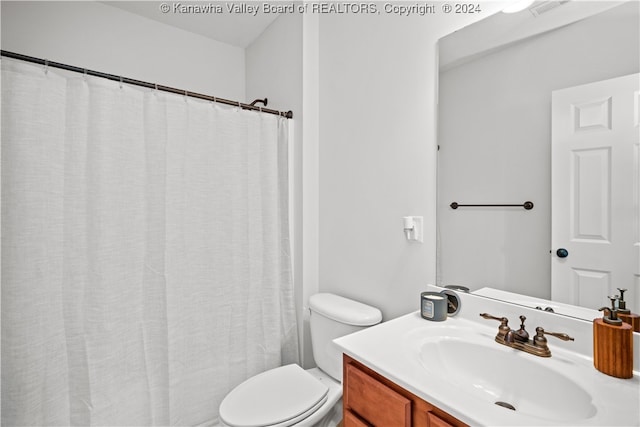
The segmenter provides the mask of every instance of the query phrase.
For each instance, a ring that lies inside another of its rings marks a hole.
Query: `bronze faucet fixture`
[[[486,313],[481,313],[480,316],[486,319],[498,320],[500,323],[495,341],[503,345],[523,351],[541,357],[551,357],[551,353],[548,347],[545,335],[550,335],[565,341],[573,341],[575,339],[564,333],[547,332],[541,327],[536,327],[536,333],[533,339],[529,339],[529,334],[525,328],[525,316],[519,316],[521,321],[520,329],[516,330],[511,329],[508,325],[508,319],[505,317],[496,317]]]

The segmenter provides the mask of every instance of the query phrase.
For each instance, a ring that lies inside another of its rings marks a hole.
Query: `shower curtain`
[[[219,402],[231,388],[251,375],[298,359],[288,231],[287,120],[271,115],[230,108],[181,96],[119,84],[105,79],[75,75],[2,58],[2,307],[2,425],[143,426],[217,424]]]

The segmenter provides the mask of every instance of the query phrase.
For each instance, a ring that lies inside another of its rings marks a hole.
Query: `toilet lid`
[[[328,392],[328,387],[296,364],[291,364],[267,371],[250,378],[239,385],[226,396],[220,405],[219,412],[221,420],[227,425],[237,427],[280,426],[288,426],[306,417],[312,413],[326,401]]]

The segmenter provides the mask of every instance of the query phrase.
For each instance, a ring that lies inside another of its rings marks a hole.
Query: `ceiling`
[[[528,9],[513,14],[497,13],[449,35],[440,40],[440,51],[439,62],[440,70],[443,71],[492,52],[514,43],[561,27],[623,4],[627,0],[585,1],[538,0]]]
[[[249,11],[228,11],[227,4],[242,5],[240,3],[184,1],[180,2],[169,1],[165,2],[157,1],[103,1],[102,3],[133,13],[140,16],[185,30],[215,40],[238,47],[245,48],[258,38],[262,32],[280,15],[273,13],[264,13],[260,12],[253,14]],[[194,13],[183,13],[174,6],[183,7],[217,5],[222,7],[222,13],[216,13],[210,8],[210,12]],[[169,11],[165,13],[160,9],[163,4],[169,6]],[[247,2],[243,4],[261,5],[261,3]]]
[[[470,59],[479,54],[485,54],[496,48],[548,31],[618,5],[624,1],[597,1],[593,2],[554,0],[537,0],[535,7],[557,4],[562,6],[536,17],[528,9],[515,14],[498,13],[441,40],[440,68],[443,70]],[[259,12],[255,14],[248,10],[233,11],[227,10],[230,5],[241,6],[260,7],[262,3],[255,1],[238,2],[168,1],[146,1],[102,1],[102,3],[127,11],[131,13],[237,47],[245,48],[257,39],[262,33],[280,14]],[[176,5],[183,7],[217,5],[222,8],[221,12],[187,13],[175,9]],[[163,14],[162,5],[168,5],[169,11]],[[468,36],[472,30],[474,36]]]

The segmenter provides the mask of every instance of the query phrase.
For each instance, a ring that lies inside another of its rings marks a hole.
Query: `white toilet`
[[[313,356],[318,367],[306,370],[295,364],[279,367],[259,374],[245,381],[232,390],[223,400],[219,409],[220,418],[224,425],[232,427],[256,427],[317,426],[333,425],[342,418],[342,384],[342,353],[333,342],[334,339],[379,323],[382,318],[381,312],[376,308],[329,293],[319,293],[310,297],[309,302],[310,312],[310,327]]]

